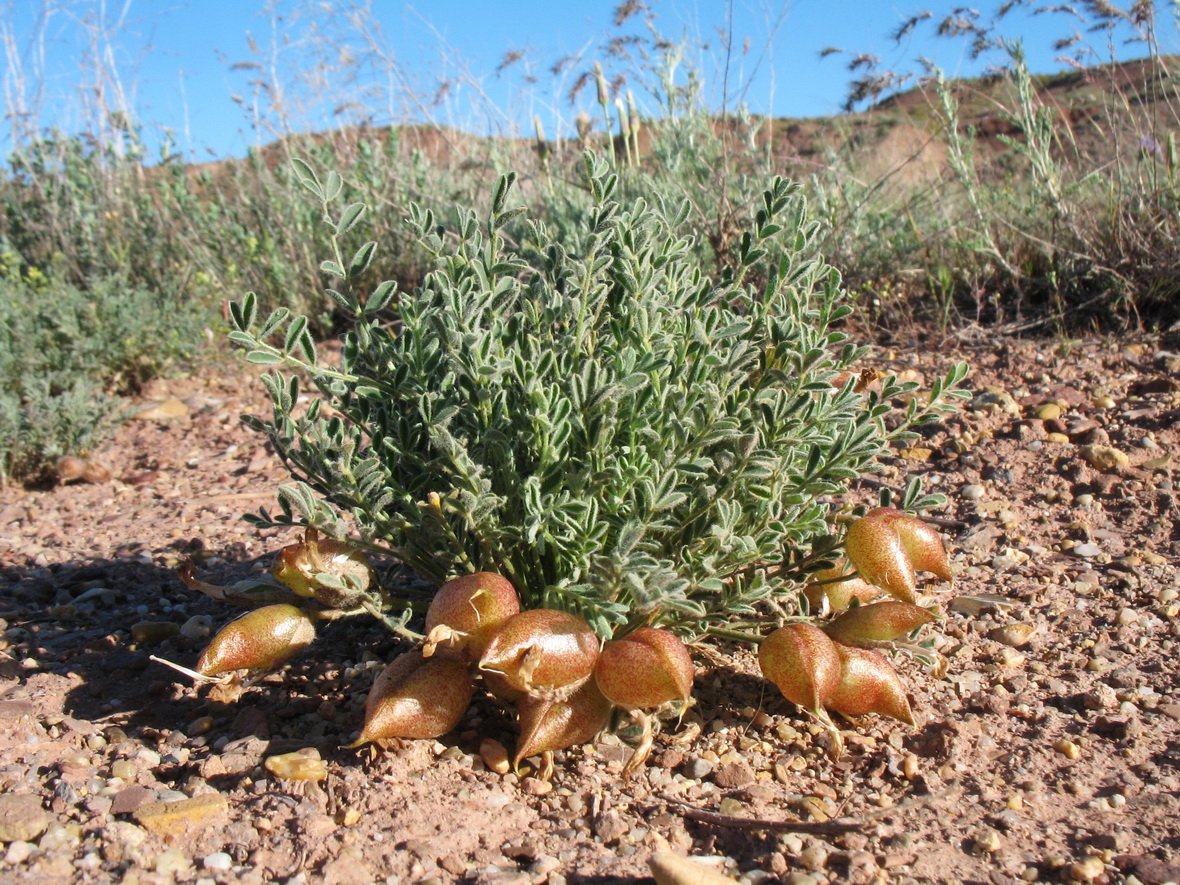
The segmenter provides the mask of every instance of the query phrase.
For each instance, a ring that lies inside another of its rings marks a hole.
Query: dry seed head
[[[849,527],[845,541],[846,554],[864,580],[879,587],[901,601],[912,603],[916,601],[916,576],[900,535],[894,526],[887,521],[870,517],[864,517],[854,521]]]
[[[806,624],[789,624],[770,634],[759,647],[759,663],[764,676],[776,684],[787,699],[807,712],[820,716],[828,697],[836,690],[841,674],[841,663],[835,643],[819,628]]]
[[[622,638],[604,644],[594,671],[599,688],[612,703],[626,709],[651,709],[672,701],[684,701],[691,695],[694,667],[689,652],[681,640],[668,631],[657,628],[641,628]]]
[[[418,650],[400,655],[382,671],[375,680],[366,701],[365,721],[361,734],[351,747],[356,747],[371,741],[392,738],[436,738],[448,732],[458,724],[469,704],[473,693],[473,683],[466,666],[460,662],[441,658],[424,659]]]
[[[877,651],[835,644],[841,665],[840,678],[836,688],[826,701],[826,706],[830,709],[848,716],[856,716],[872,713],[888,716],[911,726],[916,725],[900,678],[886,658]]]
[[[479,669],[501,674],[509,687],[526,694],[538,694],[568,687],[588,678],[592,673],[599,654],[599,640],[588,624],[581,618],[563,611],[546,609],[536,609],[522,612],[508,619],[490,641],[479,663]]]
[[[629,137],[630,133],[630,127],[629,118],[623,102],[619,97],[614,100],[615,108],[619,123],[620,129],[620,133],[624,138]]]
[[[845,645],[858,646],[874,643],[895,641],[921,626],[936,619],[935,615],[925,608],[901,601],[889,600],[849,609],[826,626],[825,631],[834,641]]]
[[[239,669],[272,669],[281,666],[309,645],[316,638],[313,620],[299,608],[285,603],[267,606],[245,613],[229,623],[216,634],[199,658],[196,671],[205,676],[213,676]]]
[[[609,91],[602,66],[600,62],[595,62],[593,66],[596,84],[598,103],[605,108],[610,104]]]

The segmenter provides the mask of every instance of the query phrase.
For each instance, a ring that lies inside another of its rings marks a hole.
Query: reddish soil
[[[937,361],[958,355],[972,363],[972,401],[849,496],[871,504],[881,482],[897,488],[914,472],[950,500],[939,516],[958,571],[954,586],[932,582],[922,589],[947,615],[932,632],[949,667],[940,680],[909,659],[898,661],[920,724],[914,729],[871,716],[847,726],[846,755],[832,762],[815,727],[760,676],[751,650],[735,646],[697,649],[696,705],[682,723],[666,723],[648,767],[627,782],[618,776],[631,750],[615,735],[559,754],[553,781],[488,771],[478,753],[483,737],[513,743],[511,719],[488,699],[475,702],[454,734],[380,749],[349,750],[373,676],[404,645],[373,622],[329,623],[310,652],[232,698],[221,688],[198,687],[150,656],[192,665],[212,628],[234,612],[186,588],[174,574],[181,559],[194,557],[202,577],[223,585],[262,571],[293,532],[255,531],[239,515],[271,503],[283,466],[237,416],[265,410],[262,387],[246,370],[158,382],[149,397],[186,403],[177,417],[129,421],[102,457],[115,480],[3,491],[0,525],[0,880],[15,882],[621,882],[649,876],[648,859],[664,845],[745,882],[1174,882],[1180,880],[1180,534],[1173,481],[1180,411],[1180,357],[1159,342],[959,341],[875,354],[880,368],[931,378]],[[268,756],[316,747],[329,773],[319,782],[280,781],[262,765]],[[1062,407],[1059,418],[1035,410],[1050,400]]]

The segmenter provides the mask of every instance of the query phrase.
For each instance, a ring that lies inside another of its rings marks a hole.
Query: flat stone
[[[182,417],[190,413],[189,407],[178,399],[172,398],[159,403],[149,404],[131,416],[136,419],[146,421],[153,420],[167,420]]]
[[[327,862],[321,872],[323,885],[352,885],[352,883],[369,882],[376,880],[374,872],[359,855],[359,851],[354,847],[350,847],[341,852],[339,856]]]
[[[23,717],[36,715],[36,708],[32,702],[24,699],[15,699],[13,700],[0,701],[0,720],[15,720]]]
[[[157,800],[157,792],[137,784],[132,784],[119,791],[114,797],[111,812],[115,814],[124,814],[133,813],[144,805]]]
[[[1100,470],[1110,470],[1129,465],[1130,459],[1128,455],[1120,450],[1107,445],[1094,444],[1082,446],[1079,451],[1083,459],[1087,461],[1090,465]]]
[[[754,773],[750,766],[744,759],[740,761],[726,764],[719,767],[713,779],[717,786],[728,789],[742,787],[752,783],[755,778]]]
[[[29,794],[2,794],[0,798],[0,842],[32,842],[45,832],[50,822],[50,816],[42,807],[39,797]]]
[[[146,829],[159,835],[179,837],[195,829],[227,821],[229,809],[228,801],[223,795],[214,793],[174,802],[152,802],[138,808],[134,814],[136,821]]]

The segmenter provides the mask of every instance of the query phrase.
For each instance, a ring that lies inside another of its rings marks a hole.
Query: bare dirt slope
[[[4,489],[0,501],[0,880],[8,882],[613,882],[646,877],[648,856],[665,843],[750,883],[1075,881],[1157,883],[1180,880],[1180,540],[1173,478],[1180,412],[1180,358],[1159,343],[957,341],[875,354],[881,369],[928,374],[955,349],[974,365],[971,404],[852,494],[871,504],[878,481],[897,487],[914,472],[951,499],[941,518],[960,573],[953,588],[935,583],[924,588],[948,615],[935,632],[950,667],[939,681],[908,660],[900,664],[921,724],[916,730],[874,719],[849,726],[847,754],[833,763],[806,719],[761,678],[748,648],[698,649],[697,707],[658,737],[652,765],[629,782],[618,777],[630,749],[614,735],[561,755],[553,782],[489,772],[477,752],[484,736],[513,744],[509,718],[489,701],[476,702],[455,734],[382,750],[347,750],[374,674],[400,645],[374,624],[329,624],[310,653],[231,700],[152,661],[151,654],[191,665],[212,629],[233,612],[181,585],[173,570],[184,557],[195,557],[203,576],[222,584],[257,573],[292,535],[252,530],[239,516],[271,501],[283,468],[236,416],[264,409],[260,385],[245,372],[160,382],[151,399],[183,403],[127,424],[103,457],[116,479],[37,490]],[[325,757],[330,776],[319,785],[280,781],[262,766],[269,756],[312,746]]]

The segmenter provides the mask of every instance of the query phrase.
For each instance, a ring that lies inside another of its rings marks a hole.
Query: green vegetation
[[[602,638],[658,623],[694,635],[738,625],[762,604],[783,605],[835,547],[826,497],[839,493],[913,426],[947,411],[967,368],[957,365],[924,396],[889,376],[877,392],[859,392],[854,365],[863,352],[832,327],[847,316],[837,274],[816,255],[817,225],[808,219],[798,187],[776,178],[764,193],[751,230],[737,234],[736,261],[712,276],[682,232],[687,206],[620,200],[619,180],[609,164],[588,151],[583,158],[590,206],[560,238],[512,201],[513,175],[499,179],[484,222],[469,209],[445,226],[434,213],[410,204],[410,226],[435,263],[421,285],[399,299],[391,282],[370,293],[360,286],[377,248],[373,241],[343,247],[363,221],[365,205],[341,201],[342,179],[295,164],[303,183],[323,209],[335,253],[325,266],[340,281],[331,296],[354,321],[344,336],[340,367],[320,365],[306,319],[279,309],[263,320],[254,295],[232,305],[233,338],[255,363],[297,370],[264,376],[274,406],[271,420],[252,419],[301,481],[281,488],[278,520],[262,511],[260,524],[307,524],[337,538],[350,534],[349,517],[365,542],[389,552],[436,585],[457,574],[492,570],[513,582],[526,608],[556,608],[581,614]],[[308,377],[324,397],[301,406],[299,377]],[[380,317],[396,298],[400,325],[392,335]]]
[[[43,476],[59,456],[89,452],[111,428],[118,410],[117,394],[128,392],[168,367],[191,358],[204,339],[199,302],[177,303],[112,277],[94,282],[87,291],[55,279],[45,279],[33,268],[22,275],[17,267],[8,263],[0,276],[0,481],[10,476],[33,478]]]
[[[100,444],[105,393],[117,393],[197,348],[207,327],[220,339],[228,302],[251,290],[264,302],[307,317],[312,334],[332,335],[349,316],[323,292],[332,275],[319,262],[323,208],[308,203],[291,160],[340,171],[350,200],[365,203],[368,236],[382,244],[356,285],[371,290],[380,280],[396,280],[404,291],[424,280],[433,258],[403,222],[413,204],[442,213],[457,204],[487,209],[486,184],[508,169],[517,170],[517,197],[569,254],[580,254],[589,240],[581,221],[595,202],[579,171],[587,146],[611,157],[618,202],[687,207],[673,221],[704,272],[716,276],[741,266],[742,232],[754,228],[764,186],[779,173],[797,182],[818,225],[813,245],[840,274],[861,328],[990,323],[1006,330],[1051,332],[1074,325],[1162,327],[1177,319],[1180,242],[1176,84],[1171,59],[1158,54],[1150,4],[1125,12],[1103,3],[1086,9],[1092,25],[1130,24],[1144,36],[1145,62],[1091,68],[1088,76],[1032,77],[1019,48],[975,20],[946,30],[966,36],[1004,63],[992,77],[949,83],[933,72],[912,91],[887,98],[869,112],[811,121],[767,121],[708,106],[700,71],[685,63],[685,48],[660,39],[651,20],[601,48],[606,71],[588,66],[572,91],[597,83],[598,109],[555,139],[480,138],[440,125],[345,128],[313,136],[294,133],[285,119],[256,121],[275,140],[241,160],[187,167],[168,147],[149,158],[136,125],[107,108],[93,108],[94,131],[75,135],[14,130],[7,171],[0,179],[0,250],[6,255],[4,367],[52,363],[53,380],[6,367],[0,473],[34,475],[52,458]],[[852,98],[876,101],[906,76],[874,72],[853,82]],[[378,63],[379,44],[359,39],[353,65]],[[40,327],[71,329],[69,346],[46,345]],[[85,322],[86,311],[121,318],[112,328]],[[125,301],[140,298],[130,322]]]

